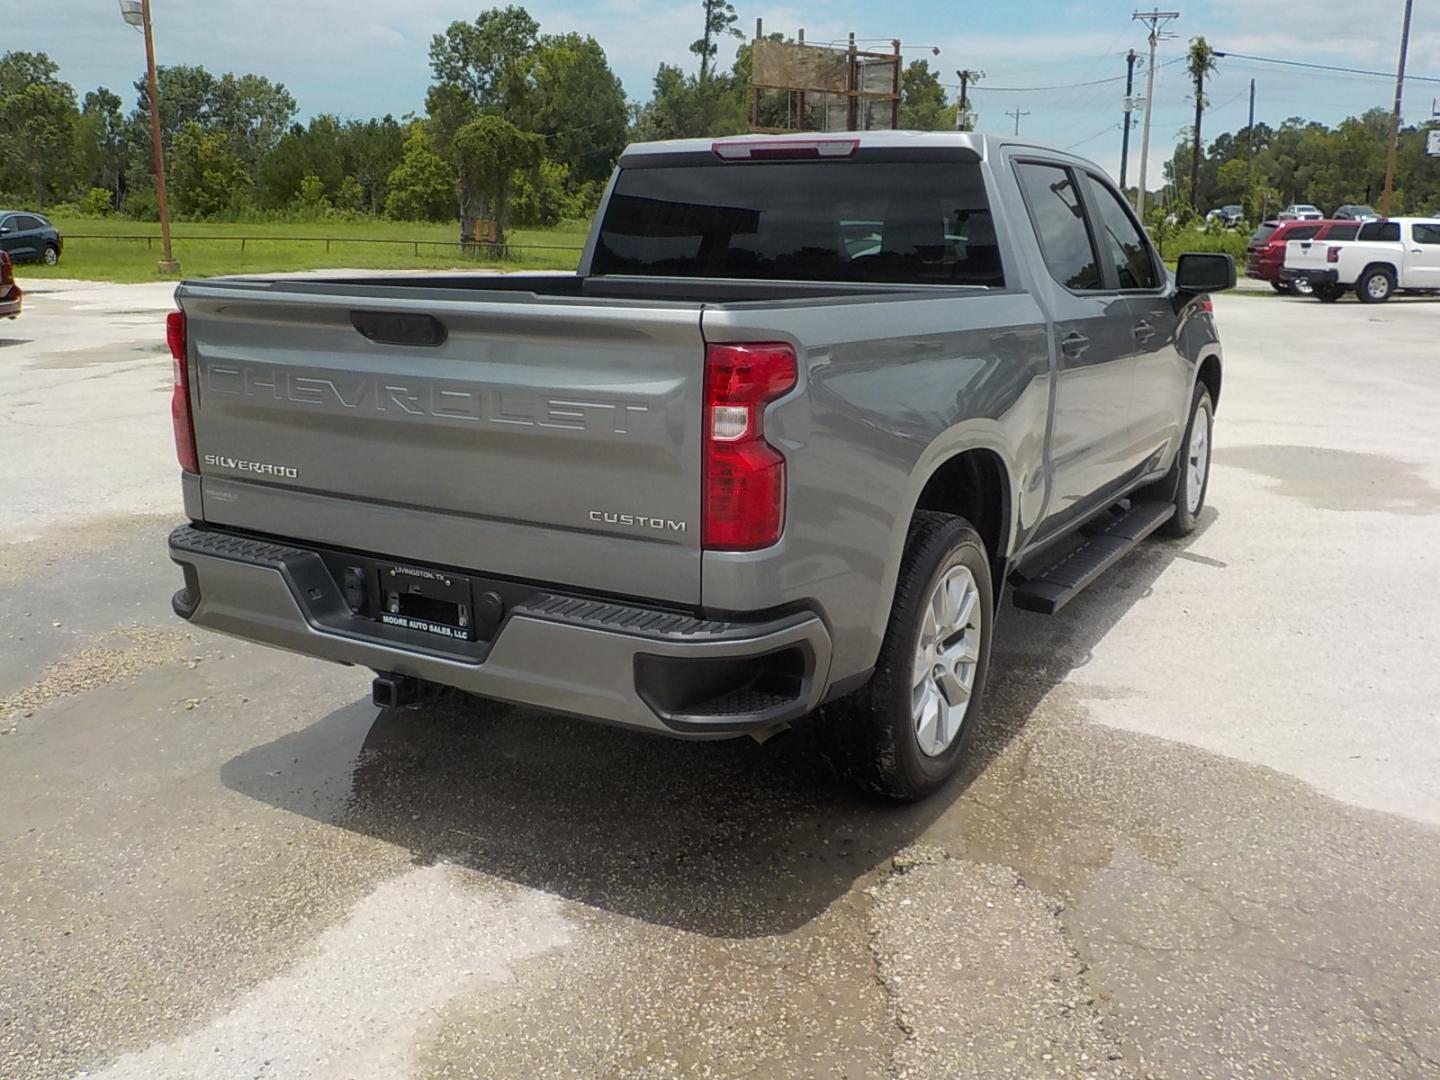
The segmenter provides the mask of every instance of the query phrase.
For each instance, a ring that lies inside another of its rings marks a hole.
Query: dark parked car
[[[1322,221],[1272,220],[1261,223],[1248,242],[1245,272],[1247,277],[1268,281],[1277,292],[1288,293],[1297,291],[1308,294],[1308,284],[1302,283],[1297,287],[1295,281],[1286,276],[1284,266],[1288,241],[1312,239],[1355,240],[1360,224],[1354,221]]]
[[[1367,221],[1380,220],[1381,216],[1374,208],[1366,204],[1344,204],[1336,209],[1332,217],[1337,220],[1358,221],[1362,222]]]
[[[39,214],[21,211],[0,210],[0,249],[8,253],[13,261],[37,260],[49,265],[57,264],[63,251],[63,239],[60,233],[46,218]]]
[[[0,318],[13,319],[20,314],[22,305],[22,291],[15,282],[10,257],[0,249]]]

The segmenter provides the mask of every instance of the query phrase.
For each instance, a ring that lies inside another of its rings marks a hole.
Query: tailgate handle
[[[442,322],[431,315],[389,312],[356,311],[350,313],[352,324],[359,333],[370,341],[380,344],[419,347],[436,347],[442,345],[448,337],[448,330]]]

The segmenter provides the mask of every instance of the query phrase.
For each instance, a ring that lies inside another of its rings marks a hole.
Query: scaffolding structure
[[[762,20],[757,20],[752,56],[752,93],[751,130],[756,133],[774,133],[856,131],[898,128],[902,85],[901,41],[893,40],[891,53],[858,50],[853,32],[846,47],[806,44],[802,29],[796,41],[781,41],[764,37]]]

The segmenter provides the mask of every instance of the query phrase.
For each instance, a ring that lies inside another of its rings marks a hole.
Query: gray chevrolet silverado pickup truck
[[[172,407],[188,521],[169,540],[185,581],[172,606],[193,625],[375,671],[375,704],[404,706],[438,686],[673,735],[710,739],[775,729],[819,708],[815,729],[833,759],[864,787],[907,799],[930,793],[955,771],[975,730],[1003,585],[1021,608],[1052,613],[1151,532],[1189,533],[1204,506],[1222,357],[1207,293],[1234,285],[1234,263],[1222,255],[1185,256],[1171,275],[1110,180],[1091,162],[1017,141],[975,135],[889,132],[635,144],[620,159],[575,274],[183,282],[168,328],[177,371]]]

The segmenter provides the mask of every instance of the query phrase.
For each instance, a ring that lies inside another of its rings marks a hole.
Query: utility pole
[[[1401,42],[1398,63],[1393,112],[1391,123],[1385,182],[1382,195],[1381,214],[1386,217],[1390,216],[1393,193],[1393,187],[1397,161],[1399,132],[1402,118],[1403,90],[1413,5],[1413,0],[1406,0],[1404,11]]]
[[[1189,202],[1192,209],[1199,209],[1197,202],[1198,176],[1202,144],[1202,122],[1206,99],[1204,91],[1205,76],[1216,67],[1213,52],[1203,35],[1192,40],[1189,56],[1189,65],[1194,79],[1195,117],[1192,141],[1192,156],[1190,180]]]
[[[1130,131],[1132,123],[1134,79],[1134,70],[1137,59],[1136,50],[1130,49],[1127,55],[1127,68],[1122,145],[1122,157],[1120,169],[1120,185],[1123,192],[1127,187],[1126,181],[1128,166]]]
[[[1256,81],[1253,77],[1250,81],[1249,96],[1249,112],[1247,130],[1247,185],[1246,200],[1253,195],[1254,179],[1253,159],[1256,94]]]
[[[963,69],[956,72],[960,82],[960,91],[957,109],[957,130],[964,132],[973,130],[973,121],[968,96],[968,88],[971,83],[977,83],[986,75],[983,71],[967,69]]]
[[[1017,110],[1006,112],[1006,115],[1015,118],[1015,129],[1014,134],[1018,137],[1020,133],[1020,122],[1022,117],[1031,115],[1030,111],[1026,110],[1020,110],[1017,106]]]
[[[1162,37],[1162,27],[1180,17],[1180,12],[1164,12],[1153,10],[1148,13],[1135,12],[1131,20],[1145,22],[1149,28],[1149,57],[1147,71],[1147,85],[1142,132],[1142,145],[1138,188],[1135,207],[1137,215],[1143,224],[1146,194],[1147,172],[1156,63],[1156,48]]]
[[[179,274],[180,264],[173,258],[160,118],[160,107],[154,49],[150,0],[120,0],[120,9],[124,22],[142,31],[145,41],[147,65],[147,83],[154,172],[162,241],[162,256],[158,269],[163,274]]]

